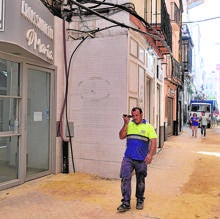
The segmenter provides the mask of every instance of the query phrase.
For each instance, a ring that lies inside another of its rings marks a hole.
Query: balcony
[[[192,53],[193,45],[192,40],[190,34],[190,33],[186,24],[185,23],[182,27],[182,68],[185,76],[186,75],[190,75],[192,71]]]
[[[181,66],[178,61],[173,58],[172,61],[172,78],[177,81],[181,83],[183,79],[182,77],[181,70]]]
[[[150,25],[153,28],[149,28],[148,30],[151,34],[159,36],[162,38],[162,42],[161,40],[154,39],[157,47],[163,55],[169,54],[170,51],[172,51],[172,29],[171,24],[170,17],[167,11],[165,0],[159,0],[155,2],[155,0],[150,0],[146,2],[146,6],[145,19]]]

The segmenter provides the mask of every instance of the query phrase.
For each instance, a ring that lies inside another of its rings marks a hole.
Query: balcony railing
[[[155,4],[155,0],[149,0],[148,2],[147,0],[146,7],[145,17],[146,21],[154,28],[151,30],[150,30],[152,34],[156,34],[156,32],[159,32],[161,34],[161,38],[165,41],[166,41],[167,46],[159,41],[157,41],[157,45],[160,50],[161,50],[162,54],[168,54],[170,49],[172,52],[172,30],[170,18],[169,14],[168,14],[165,2],[165,0],[156,1],[156,3]],[[169,48],[166,47],[168,46]]]
[[[172,50],[172,28],[171,26],[170,17],[167,11],[166,5],[164,0],[161,0],[161,30],[163,33],[166,39],[167,43],[171,50]]]
[[[183,25],[182,28],[182,67],[184,74],[191,73],[192,71],[192,53],[193,45],[189,30],[188,29],[187,25]]]
[[[182,77],[181,68],[179,62],[173,58],[172,61],[172,78],[174,78],[181,82],[182,82]]]

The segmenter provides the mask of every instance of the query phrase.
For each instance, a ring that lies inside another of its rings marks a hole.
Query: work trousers
[[[145,178],[147,175],[147,165],[145,161],[141,161],[135,160],[128,158],[124,157],[121,166],[120,176],[121,178],[121,191],[123,199],[122,198],[122,203],[127,204],[125,205],[130,205],[131,195],[131,185],[132,173],[135,169],[136,181],[136,195],[137,201],[141,201],[140,202],[144,201],[145,183]]]
[[[201,135],[205,134],[203,135],[206,136],[206,130],[207,126],[205,125],[201,125]]]

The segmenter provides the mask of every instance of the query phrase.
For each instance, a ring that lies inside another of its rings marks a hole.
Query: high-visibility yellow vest
[[[143,121],[143,123],[139,124],[137,124],[132,121],[130,122],[129,123],[127,129],[127,147],[125,153],[125,157],[127,157],[136,160],[144,160],[148,152],[149,143],[149,139],[156,138],[157,138],[157,135],[152,125]]]

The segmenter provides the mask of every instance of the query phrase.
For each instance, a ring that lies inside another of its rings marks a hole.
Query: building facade
[[[0,124],[0,189],[2,189],[20,184],[28,180],[43,176],[55,172],[55,167],[54,163],[55,157],[55,124],[54,118],[57,110],[53,107],[56,102],[56,92],[55,88],[56,70],[53,64],[54,60],[54,50],[53,46],[54,40],[54,18],[43,5],[39,5],[39,1],[32,0],[26,1],[14,1],[13,4],[9,1],[1,0],[1,21],[0,44]]]
[[[172,56],[168,55],[168,59],[170,63],[169,65],[171,68],[166,70],[165,90],[166,88],[166,110],[168,131],[168,135],[178,135],[182,131],[183,125],[183,112],[184,100],[183,96],[184,86],[182,66],[182,51],[181,42],[182,31],[181,33],[182,15],[183,11],[182,0],[169,0],[171,1],[166,1],[166,5],[170,18],[172,30]],[[170,112],[169,109],[173,109],[173,112]]]

